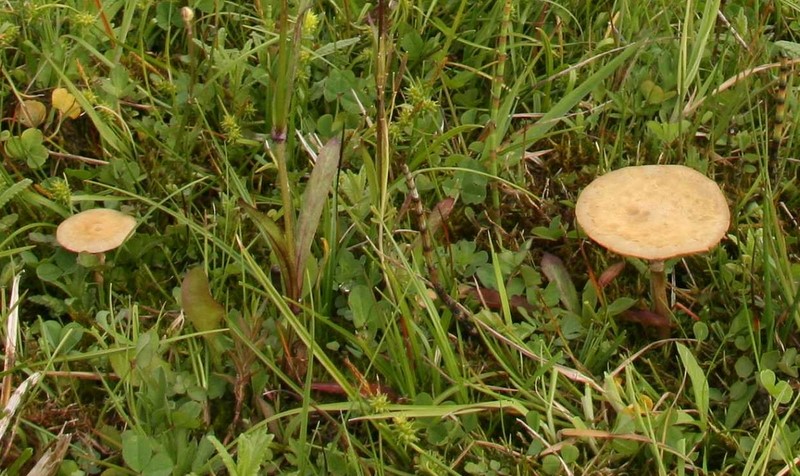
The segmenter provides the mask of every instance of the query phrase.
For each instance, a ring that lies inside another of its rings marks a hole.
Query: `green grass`
[[[0,9],[0,154],[0,271],[2,336],[18,318],[15,355],[6,348],[0,404],[6,407],[2,474],[25,474],[38,463],[62,474],[799,474],[800,426],[797,385],[800,278],[798,238],[798,81],[800,6],[795,2],[603,2],[560,0],[553,2],[383,1],[215,2],[129,1],[10,2]],[[603,250],[575,227],[574,203],[582,188],[599,175],[628,164],[686,164],[717,180],[729,201],[733,222],[722,244],[706,254],[669,261],[671,298],[676,325],[670,339],[658,340],[659,330],[633,321],[625,311],[649,307],[647,265]],[[137,218],[137,232],[105,259],[66,251],[55,242],[56,225],[74,212],[97,207],[116,208]],[[428,265],[402,165],[408,165],[426,210],[433,243],[432,267]],[[433,289],[431,267],[452,299],[448,306]],[[779,108],[782,54],[786,84],[783,112]],[[772,138],[782,116],[781,141]]]

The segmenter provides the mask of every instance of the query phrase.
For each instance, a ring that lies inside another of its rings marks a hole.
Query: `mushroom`
[[[133,217],[112,209],[91,209],[74,215],[63,221],[57,228],[56,239],[59,244],[66,249],[77,253],[84,252],[97,256],[101,265],[105,263],[105,252],[112,250],[120,246],[132,232],[137,222]],[[102,284],[102,275],[96,273],[95,277],[98,284]]]
[[[646,165],[621,168],[597,178],[582,191],[576,203],[576,216],[578,224],[590,238],[606,248],[621,255],[640,258],[649,262],[653,311],[667,318],[671,316],[666,293],[665,260],[708,251],[717,245],[729,227],[730,213],[726,199],[716,182],[691,168],[679,165]]]

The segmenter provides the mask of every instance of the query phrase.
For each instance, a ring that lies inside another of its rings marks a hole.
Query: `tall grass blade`
[[[4,436],[18,408],[22,401],[22,398],[28,390],[29,387],[34,386],[38,383],[42,376],[42,372],[34,372],[15,390],[9,399],[3,410],[3,416],[0,420],[0,439]]]
[[[20,275],[16,275],[13,280],[9,304],[10,311],[8,317],[6,327],[6,336],[4,350],[4,373],[2,393],[2,405],[6,405],[11,397],[12,380],[13,376],[11,372],[16,362],[17,350],[17,345],[19,333],[19,293]]]
[[[706,2],[699,28],[689,46],[693,23],[692,19],[694,14],[694,4],[693,0],[686,0],[686,12],[681,33],[677,82],[677,87],[680,101],[676,102],[672,120],[677,120],[680,113],[691,83],[695,80],[699,72],[701,62],[706,51],[711,32],[716,23],[720,6],[720,0],[711,0]]]
[[[703,56],[707,49],[707,46],[711,32],[716,23],[720,6],[720,0],[706,1],[700,26],[693,42],[690,56],[684,78],[684,84],[687,85],[693,81],[698,74]]]

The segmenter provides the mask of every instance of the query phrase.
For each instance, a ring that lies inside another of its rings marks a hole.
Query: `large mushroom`
[[[58,227],[56,233],[57,242],[66,249],[77,253],[84,252],[97,256],[101,265],[105,262],[105,252],[112,250],[120,246],[132,232],[136,225],[136,221],[133,217],[112,209],[105,209],[99,208],[78,213],[64,220]],[[102,275],[96,273],[95,277],[98,284],[102,282]]]
[[[653,311],[667,318],[671,316],[666,293],[665,260],[708,251],[717,245],[729,227],[730,213],[725,196],[715,182],[691,168],[679,165],[647,165],[621,168],[597,178],[582,191],[576,204],[576,216],[578,224],[590,238],[606,248],[621,255],[640,258],[649,261]]]

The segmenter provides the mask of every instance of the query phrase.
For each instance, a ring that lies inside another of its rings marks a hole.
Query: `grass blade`
[[[632,45],[624,48],[622,52],[593,74],[582,83],[563,97],[546,113],[540,119],[537,123],[514,138],[512,144],[506,148],[506,152],[525,143],[531,143],[544,137],[547,132],[558,123],[560,119],[579,103],[582,99],[594,89],[601,85],[604,80],[613,73],[639,49],[637,45]]]
[[[22,401],[22,398],[27,391],[29,387],[34,386],[38,383],[42,376],[41,372],[35,372],[28,377],[12,394],[3,411],[3,416],[0,420],[0,438],[4,435]]]
[[[17,349],[17,345],[19,333],[19,293],[20,275],[16,275],[13,280],[12,284],[11,295],[9,301],[9,307],[11,310],[8,315],[5,344],[4,349],[5,356],[4,361],[4,371],[6,374],[3,379],[2,394],[2,404],[6,406],[11,396],[11,392],[13,376],[11,371],[16,363]]]
[[[239,205],[252,220],[256,225],[261,235],[266,238],[272,247],[277,258],[281,273],[284,279],[284,285],[287,289],[295,285],[294,271],[295,269],[292,263],[292,258],[289,253],[286,238],[282,229],[269,217],[243,201],[239,200]]]

